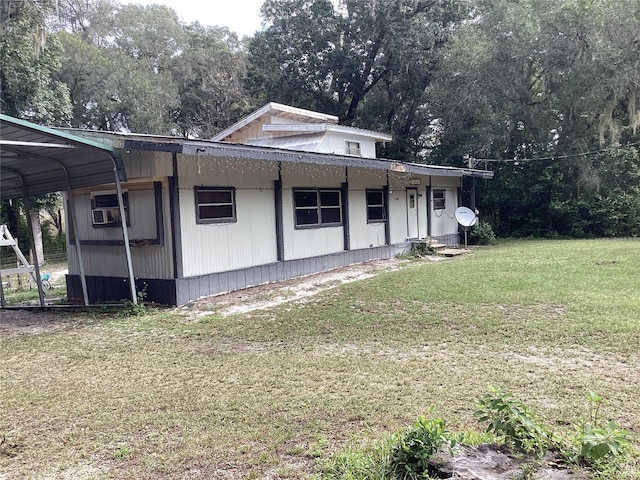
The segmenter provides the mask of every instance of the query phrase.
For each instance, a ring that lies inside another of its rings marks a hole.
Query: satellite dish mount
[[[468,237],[468,229],[476,225],[478,221],[477,213],[466,207],[458,207],[455,211],[455,217],[459,224],[463,227],[465,239],[465,249],[467,248],[468,242],[467,235]]]

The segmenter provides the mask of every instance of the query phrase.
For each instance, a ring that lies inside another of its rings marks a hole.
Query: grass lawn
[[[154,310],[137,317],[85,313],[66,318],[51,312],[52,320],[65,325],[54,331],[3,338],[0,342],[0,479],[301,478],[317,473],[314,463],[349,445],[363,445],[409,426],[432,406],[452,430],[481,430],[472,415],[475,401],[491,384],[508,388],[554,428],[563,429],[587,413],[586,395],[593,390],[606,398],[601,414],[633,432],[634,443],[640,433],[640,240],[586,240],[578,241],[520,241],[479,248],[464,257],[439,262],[411,261],[402,268],[323,292],[300,302],[228,317],[213,314],[193,319],[169,310]],[[631,457],[624,478],[640,478],[637,453]]]

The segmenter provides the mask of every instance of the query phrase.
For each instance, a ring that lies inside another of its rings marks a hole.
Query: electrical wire
[[[483,162],[502,162],[506,163],[513,162],[528,162],[533,161],[556,160],[578,157],[582,157],[607,152],[608,148],[595,151],[589,151],[576,154],[558,155],[546,157],[534,158],[517,158],[499,159],[479,158],[471,157],[471,160],[476,164]],[[619,148],[640,145],[640,141],[626,144],[627,145],[616,147]]]

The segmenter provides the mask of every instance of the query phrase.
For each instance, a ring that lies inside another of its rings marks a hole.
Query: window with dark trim
[[[434,210],[442,209],[446,209],[446,190],[442,189],[433,189],[433,206]]]
[[[196,221],[198,224],[236,222],[236,212],[235,187],[195,187],[196,213]]]
[[[331,226],[342,225],[341,196],[341,191],[330,189],[294,189],[294,202],[295,224],[296,228]]]
[[[92,225],[94,228],[117,227],[122,225],[118,200],[118,196],[116,192],[103,192],[99,193],[91,193],[91,215]],[[124,191],[122,195],[126,219],[128,226],[130,223],[128,204],[128,192]]]
[[[367,218],[367,223],[378,223],[386,221],[386,211],[384,190],[380,189],[367,189],[366,192]]]

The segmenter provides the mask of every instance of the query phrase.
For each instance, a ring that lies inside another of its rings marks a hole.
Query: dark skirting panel
[[[237,270],[179,279],[136,279],[136,287],[144,301],[173,306],[182,305],[202,297],[229,292],[256,285],[280,281],[333,269],[339,267],[374,260],[391,258],[408,249],[408,243],[357,250],[345,251],[318,257],[291,260]],[[130,299],[129,280],[125,278],[94,276],[87,276],[87,285],[90,303],[106,303]],[[80,275],[66,275],[67,297],[72,300],[83,299]]]

